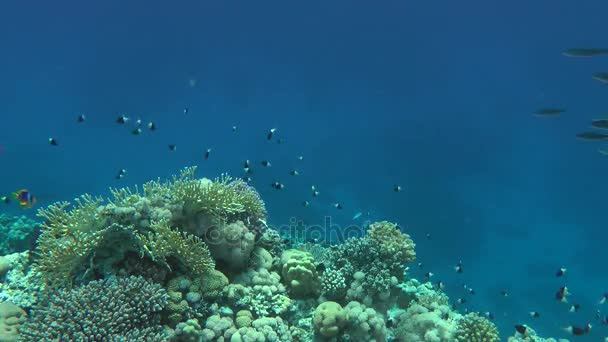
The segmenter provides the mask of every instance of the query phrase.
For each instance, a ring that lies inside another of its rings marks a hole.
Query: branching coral
[[[223,175],[212,182],[196,179],[194,175],[196,170],[194,167],[184,169],[178,178],[174,179],[173,183],[168,186],[172,189],[171,196],[176,199],[184,202],[184,210],[189,213],[205,212],[215,218],[219,222],[229,222],[239,219],[247,221],[253,224],[258,224],[260,220],[266,220],[266,211],[264,203],[254,189],[241,180],[233,180],[229,175]],[[146,187],[156,189],[159,187]]]
[[[127,278],[116,278],[91,282],[86,285],[71,290],[63,289],[58,291],[51,295],[45,303],[34,310],[31,319],[25,323],[20,331],[21,338],[26,341],[56,341],[60,340],[97,341],[105,340],[112,341],[165,341],[166,337],[159,323],[160,319],[159,314],[167,301],[167,295],[160,285],[150,283],[140,277],[131,277]]]
[[[375,241],[377,241],[380,247],[379,250],[383,256],[392,258],[403,261],[401,263],[412,263],[416,259],[415,245],[408,235],[400,231],[400,227],[396,224],[385,221],[382,221],[371,224],[367,233],[367,237]]]
[[[215,268],[215,263],[205,243],[199,238],[190,234],[170,228],[166,220],[152,224],[151,231],[147,236],[142,237],[142,241],[144,248],[155,261],[166,263],[168,257],[174,257],[179,260],[181,266],[185,268],[195,275],[202,275],[209,270]]]
[[[495,325],[487,319],[478,315],[477,313],[469,313],[458,320],[457,330],[455,334],[456,341],[469,342],[496,342],[500,341],[498,331]]]

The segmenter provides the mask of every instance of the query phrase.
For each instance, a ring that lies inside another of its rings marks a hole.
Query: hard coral
[[[314,294],[318,291],[319,279],[312,254],[302,251],[294,249],[286,250],[281,256],[282,272],[283,278],[291,290],[291,293],[296,297],[303,297]]]
[[[85,341],[115,340],[164,341],[166,337],[160,325],[160,312],[167,303],[167,295],[160,285],[150,283],[140,277],[130,277],[93,281],[81,287],[70,290],[64,289],[54,292],[44,304],[34,309],[30,320],[24,324],[20,331],[21,339],[28,341],[72,340]]]
[[[166,221],[162,221],[153,224],[151,228],[152,231],[146,236],[141,237],[144,249],[155,261],[166,262],[168,257],[173,257],[179,260],[181,266],[195,275],[202,275],[215,267],[215,262],[211,255],[207,246],[200,238],[188,233],[173,229],[171,229]]]
[[[476,313],[469,313],[458,320],[457,330],[454,337],[460,342],[496,342],[500,341],[498,330],[494,324],[485,318],[480,316]]]
[[[338,336],[341,330],[346,324],[346,312],[339,303],[328,301],[320,304],[315,310],[313,320],[316,331],[324,337],[333,337]]]
[[[412,263],[416,259],[415,244],[407,234],[401,232],[399,226],[393,223],[386,221],[382,221],[371,224],[367,233],[367,237],[379,243],[380,247],[379,251],[381,252],[383,256],[392,256],[396,259],[402,260],[403,263]]]

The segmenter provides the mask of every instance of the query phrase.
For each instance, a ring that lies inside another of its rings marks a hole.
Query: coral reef
[[[18,330],[20,340],[60,340],[233,341],[385,341],[390,339],[402,341],[495,341],[498,333],[492,323],[478,315],[470,314],[463,316],[450,308],[448,297],[430,284],[406,278],[407,265],[416,260],[415,243],[397,224],[386,221],[370,223],[364,236],[350,239],[340,245],[326,246],[283,236],[266,224],[266,209],[256,190],[243,181],[224,175],[214,180],[195,178],[196,168],[190,167],[166,182],[152,181],[134,189],[111,189],[111,199],[83,195],[72,203],[59,202],[38,211],[43,220],[36,250],[0,256],[0,302],[9,301],[23,312],[9,329],[13,338]]]

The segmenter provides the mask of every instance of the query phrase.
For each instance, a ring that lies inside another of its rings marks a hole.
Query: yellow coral
[[[141,238],[144,248],[152,258],[156,261],[166,262],[166,258],[170,256],[176,257],[180,261],[182,265],[196,275],[201,275],[215,267],[214,261],[205,242],[193,235],[183,232],[177,230],[171,229],[166,221],[161,221],[152,223],[150,234]]]

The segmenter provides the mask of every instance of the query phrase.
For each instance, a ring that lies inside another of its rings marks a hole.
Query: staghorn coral
[[[40,209],[37,214],[46,220],[41,227],[41,234],[38,239],[38,247],[36,251],[37,260],[34,264],[35,270],[41,273],[48,283],[58,286],[71,284],[74,275],[91,256],[97,246],[101,241],[107,229],[107,221],[97,215],[97,207],[103,200],[84,194],[80,199],[76,199],[76,204],[71,210],[67,210],[71,203],[62,202],[51,205],[45,209]]]
[[[458,320],[456,331],[454,335],[457,341],[465,342],[496,342],[500,341],[498,331],[495,325],[487,319],[478,315],[477,313],[469,313]]]
[[[266,212],[265,205],[255,190],[240,179],[234,180],[229,176],[224,174],[212,182],[198,180],[194,175],[197,170],[194,166],[183,170],[179,177],[175,178],[173,182],[165,186],[171,189],[168,195],[183,202],[184,210],[188,213],[196,213],[203,212],[209,214],[218,222],[231,222],[240,219],[256,225],[266,221]],[[148,186],[148,188],[167,196],[167,191],[159,190],[159,186]]]
[[[128,340],[163,341],[167,339],[166,335],[159,324],[160,318],[159,314],[167,302],[167,295],[160,285],[151,283],[140,277],[129,277],[94,281],[72,290],[62,289],[50,294],[48,301],[34,309],[30,320],[25,323],[20,331],[20,338],[25,341],[72,340],[84,341],[101,340]]]
[[[181,266],[195,275],[202,275],[215,267],[215,262],[210,253],[206,243],[199,238],[193,235],[170,228],[166,221],[155,222],[151,227],[151,232],[146,236],[141,238],[144,249],[155,261],[159,262],[166,263],[168,257],[173,257],[179,260]]]

